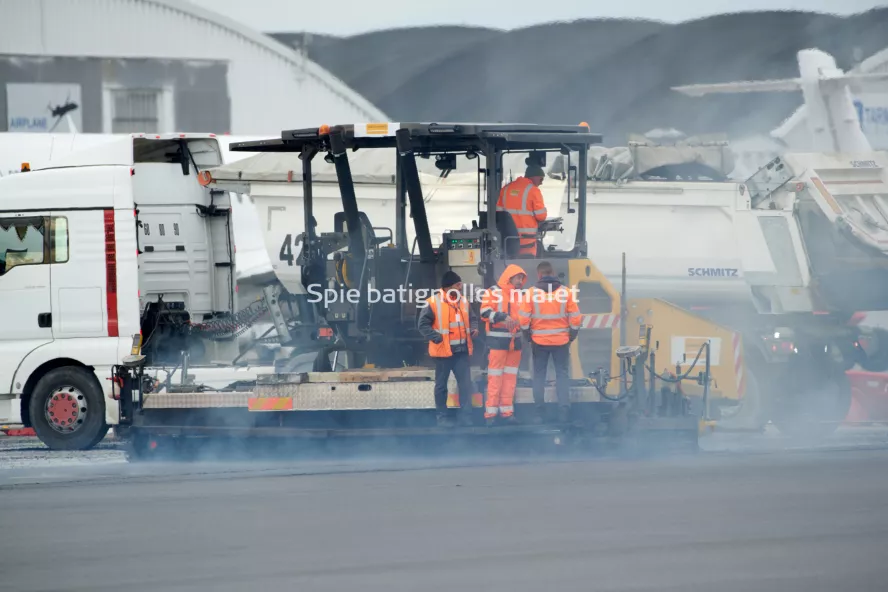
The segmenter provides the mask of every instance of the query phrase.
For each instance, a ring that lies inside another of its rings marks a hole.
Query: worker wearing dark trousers
[[[570,352],[570,345],[542,345],[532,342],[533,376],[533,394],[536,410],[535,423],[542,423],[543,418],[544,398],[548,368],[550,357],[554,365],[556,381],[556,390],[559,408],[559,421],[564,422],[569,421],[570,397],[570,376],[569,372]]]
[[[556,390],[559,408],[559,422],[565,422],[570,420],[570,345],[577,336],[581,323],[581,317],[578,306],[570,290],[558,280],[550,263],[544,260],[537,267],[539,281],[522,301],[519,319],[521,329],[530,333],[533,358],[533,395],[537,411],[535,422],[540,424],[543,420],[546,380],[549,358],[554,362],[556,377]]]
[[[477,320],[472,317],[468,301],[462,293],[463,287],[460,276],[449,270],[443,277],[441,290],[427,300],[418,320],[418,328],[421,334],[429,340],[429,355],[436,361],[434,394],[438,424],[442,426],[453,426],[455,422],[447,407],[447,391],[449,377],[452,372],[457,380],[460,405],[459,424],[472,425],[472,397],[475,391],[470,372],[470,360],[473,350],[472,338],[477,336]]]

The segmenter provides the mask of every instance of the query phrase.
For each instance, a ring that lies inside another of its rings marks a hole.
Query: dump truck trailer
[[[887,350],[884,330],[861,328],[857,311],[878,308],[885,299],[884,253],[866,247],[842,226],[878,232],[884,173],[884,154],[870,155],[877,168],[856,166],[853,155],[792,154],[766,165],[748,181],[729,181],[730,154],[724,143],[696,142],[664,145],[638,140],[621,149],[590,148],[585,223],[590,259],[611,284],[620,284],[622,254],[628,257],[629,298],[659,299],[720,329],[723,351],[737,354],[730,363],[732,379],[721,378],[713,412],[723,428],[759,430],[772,421],[788,434],[826,433],[838,426],[850,406],[850,389],[845,373],[857,364],[872,369],[882,369]],[[286,151],[262,154],[212,171],[215,185],[249,194],[263,223],[264,241],[277,278],[292,292],[304,291],[301,267],[287,256],[303,227],[303,190],[298,162]],[[478,180],[485,168],[461,153],[453,170],[440,171],[432,159],[416,159],[430,234],[438,244],[450,230],[470,225],[479,204]],[[390,203],[397,186],[394,149],[350,153],[352,179],[361,209],[379,227],[396,228],[398,221]],[[561,214],[562,228],[546,233],[542,244],[557,251],[572,248],[578,223],[577,157],[559,154],[547,164],[547,178],[540,188],[549,211]],[[323,161],[312,164],[313,202],[320,232],[334,232],[333,217],[342,207],[334,163]],[[619,326],[620,314],[609,315],[606,305],[584,319],[591,329]],[[524,170],[522,155],[503,156],[503,176],[509,180]],[[836,217],[818,186],[818,182],[849,214]],[[410,224],[406,225],[407,245],[417,238]],[[858,200],[856,196],[863,188],[874,193]],[[580,335],[584,344],[594,331]],[[728,372],[727,361],[717,370]]]

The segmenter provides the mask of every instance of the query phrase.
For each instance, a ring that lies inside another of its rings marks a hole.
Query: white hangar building
[[[0,132],[55,132],[122,133],[206,132],[237,135],[277,135],[283,129],[346,121],[388,121],[386,115],[323,68],[295,50],[241,24],[183,0],[0,0],[0,111]]]

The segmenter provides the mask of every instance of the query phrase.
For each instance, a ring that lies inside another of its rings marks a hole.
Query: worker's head
[[[451,270],[445,272],[442,278],[442,288],[447,295],[451,297],[455,297],[462,292],[462,283],[459,275]]]
[[[543,182],[545,175],[545,173],[541,166],[537,164],[529,164],[526,169],[524,176],[532,182],[536,186],[540,186]]]
[[[537,272],[540,279],[547,276],[554,276],[554,269],[550,262],[546,261],[542,261],[537,267]]]
[[[523,272],[518,274],[514,275],[509,279],[510,283],[513,287],[517,289],[522,287],[526,280],[526,276]]]

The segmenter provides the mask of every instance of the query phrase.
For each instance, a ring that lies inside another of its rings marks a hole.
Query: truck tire
[[[56,450],[85,450],[93,447],[103,439],[109,427],[105,422],[105,411],[104,396],[92,373],[82,368],[68,366],[51,370],[38,381],[31,394],[29,408],[32,425],[38,437],[48,448]]]
[[[764,382],[757,373],[758,367],[749,363],[746,367],[746,389],[744,395],[736,406],[728,407],[722,407],[719,411],[718,426],[722,429],[756,432],[762,431],[768,422],[768,406],[767,394],[761,389],[760,384]]]
[[[873,329],[869,338],[869,347],[865,349],[865,354],[860,361],[860,364],[863,369],[870,372],[885,372],[888,368],[888,331],[881,329]]]

